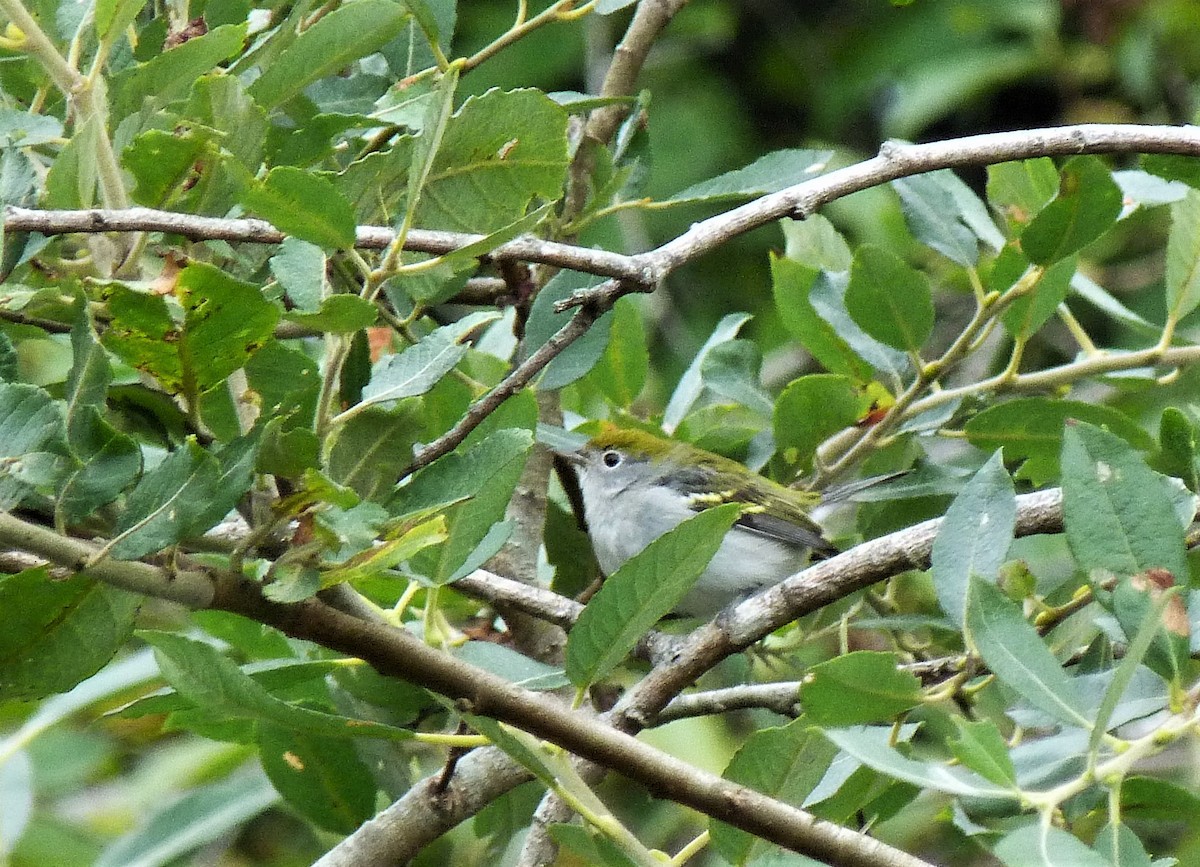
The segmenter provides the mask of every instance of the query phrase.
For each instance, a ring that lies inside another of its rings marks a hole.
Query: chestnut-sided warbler
[[[727,458],[681,442],[665,440],[650,434],[609,426],[577,451],[563,455],[577,470],[588,530],[600,567],[607,576],[658,537],[704,509],[730,501],[748,504],[706,569],[676,609],[679,613],[707,617],[731,602],[799,571],[816,555],[837,553],[808,514],[818,501],[818,495],[786,488]]]

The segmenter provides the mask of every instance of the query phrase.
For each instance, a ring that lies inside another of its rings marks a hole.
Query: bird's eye
[[[602,460],[605,466],[609,468],[614,468],[621,463],[622,457],[618,452],[609,450],[605,452],[602,457]]]

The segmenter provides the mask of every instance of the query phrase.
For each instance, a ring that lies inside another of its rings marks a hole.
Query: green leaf
[[[1181,181],[1195,188],[1200,188],[1200,161],[1196,157],[1178,154],[1144,154],[1141,158],[1141,166],[1145,171],[1168,180],[1176,180]]]
[[[0,577],[0,611],[4,611],[5,627],[0,632],[0,701],[26,701],[68,691],[101,669],[128,639],[140,600],[137,596],[79,576],[64,580],[50,580],[43,567]]]
[[[1088,423],[1069,425],[1063,441],[1063,507],[1066,538],[1076,562],[1083,571],[1103,570],[1124,578],[1156,568],[1167,569],[1177,582],[1186,583],[1189,572],[1185,555],[1184,532],[1161,480],[1125,441]]]
[[[1180,478],[1190,491],[1200,490],[1200,469],[1196,462],[1197,450],[1196,430],[1188,416],[1182,411],[1174,407],[1165,407],[1160,421],[1159,438],[1159,452],[1154,456],[1153,467],[1167,475]]]
[[[638,398],[645,384],[649,370],[649,352],[644,324],[635,299],[631,297],[624,297],[617,302],[612,311],[612,320],[608,345],[601,357],[589,373],[589,377],[614,405],[627,408]]]
[[[917,240],[944,255],[957,264],[967,267],[975,265],[979,257],[979,237],[971,224],[979,225],[979,212],[990,230],[988,238],[993,239],[998,234],[984,207],[956,175],[949,169],[896,179],[892,184],[900,199],[901,209],[909,229]],[[968,194],[964,197],[956,187],[963,187]],[[967,208],[973,207],[975,213],[968,213]]]
[[[750,340],[734,339],[713,347],[705,356],[701,364],[701,378],[704,393],[751,409],[764,418],[770,417],[774,410],[773,402],[761,385],[762,354],[757,345]]]
[[[1007,867],[1091,867],[1112,867],[1109,862],[1068,832],[1052,826],[1029,825],[1007,833],[994,847],[993,854]]]
[[[66,424],[68,445],[78,461],[59,482],[55,506],[58,517],[67,522],[77,521],[113,500],[136,479],[142,468],[141,450],[133,439],[112,427],[103,416],[111,373],[107,354],[98,341],[88,311],[86,301],[81,298],[71,336],[73,361],[66,388]]]
[[[831,743],[814,729],[810,721],[800,718],[785,726],[760,729],[751,733],[736,753],[724,772],[723,777],[787,804],[800,806],[824,776],[836,752]],[[757,854],[763,854],[770,845],[748,833],[714,819],[710,824],[714,851],[733,864],[746,864]]]
[[[263,768],[274,787],[295,810],[322,829],[340,834],[350,834],[374,814],[376,785],[373,777],[360,758],[354,744],[344,739],[336,739],[295,731],[273,724],[264,723],[259,726],[257,744]]]
[[[849,377],[832,374],[813,374],[791,381],[776,401],[773,418],[776,450],[789,465],[806,472],[812,467],[816,448],[828,437],[855,423],[865,410],[863,396]]]
[[[53,116],[31,113],[12,108],[1,108],[0,113],[0,148],[32,147],[52,143],[64,138],[63,122]],[[14,201],[5,204],[19,204]]]
[[[337,567],[326,571],[321,575],[320,588],[324,589],[340,583],[362,580],[376,575],[411,559],[424,549],[447,541],[444,516],[439,515],[411,526],[409,521],[398,530],[389,532],[387,539],[354,556]]]
[[[143,293],[115,283],[106,285],[100,293],[109,306],[112,322],[101,339],[105,346],[133,366],[154,376],[168,392],[181,393],[196,401],[201,393],[223,383],[269,340],[280,315],[278,308],[263,298],[257,286],[239,281],[209,264],[193,263],[180,272],[174,290],[185,312],[182,327],[174,321],[162,297]]]
[[[702,367],[706,357],[715,347],[734,339],[741,328],[751,317],[747,314],[728,314],[722,318],[680,379],[664,411],[663,428],[668,433],[673,432],[700,397],[703,390]]]
[[[931,568],[935,591],[942,609],[952,623],[961,628],[964,622],[969,583],[972,576],[995,583],[999,568],[1005,560],[1014,536],[1016,503],[1012,481],[1004,468],[1001,452],[997,451],[972,478],[951,504],[934,541]]]
[[[1059,306],[1065,299],[1075,273],[1077,262],[1075,257],[1067,257],[1046,269],[1030,290],[1013,301],[1001,316],[1001,320],[1009,334],[1015,337],[1028,338],[1037,332],[1056,312]],[[1005,246],[994,264],[987,283],[989,291],[1005,292],[1024,276],[1029,264],[1016,245]]]
[[[125,509],[117,524],[118,535],[111,542],[110,555],[120,559],[136,559],[161,549],[209,528],[200,525],[199,518],[207,512],[209,501],[218,494],[219,464],[214,456],[189,439],[184,446],[171,454],[156,467],[144,475],[130,494]]]
[[[808,299],[815,313],[829,324],[854,352],[874,369],[895,379],[904,378],[911,366],[910,356],[877,340],[866,332],[848,312],[846,298],[851,274],[844,272],[826,272],[822,271],[812,285]]]
[[[489,641],[466,641],[466,643],[454,649],[454,655],[468,663],[474,665],[526,689],[539,690],[557,689],[570,684],[562,669],[531,658],[509,647]]]
[[[529,89],[504,92],[494,89],[482,95],[469,98],[450,119],[424,184],[414,223],[422,227],[488,234],[520,220],[537,199],[555,201],[561,197],[568,161],[566,134],[567,113],[540,91]]]
[[[688,204],[747,200],[776,192],[822,174],[827,168],[833,152],[803,149],[789,149],[769,153],[743,167],[693,185],[663,200],[664,204]]]
[[[190,130],[169,131],[152,129],[139,134],[122,152],[122,164],[135,177],[136,185],[131,194],[134,201],[152,207],[158,207],[168,200],[169,194],[198,172],[196,164],[203,154],[211,149],[212,135]]]
[[[288,428],[311,425],[313,419],[320,383],[320,372],[315,362],[302,351],[272,339],[248,360],[245,366],[248,383],[258,399],[261,414],[274,422],[286,422]]]
[[[1053,161],[1047,157],[989,165],[987,169],[987,193],[989,202],[1005,216],[1011,226],[1021,230],[1057,193],[1059,181],[1058,173]]]
[[[997,586],[973,574],[969,583],[966,607],[965,636],[997,678],[1012,688],[1033,706],[1070,725],[1088,728],[1090,724],[1084,713],[1073,681],[1067,675],[1041,638],[1016,607]]]
[[[784,325],[799,342],[830,372],[844,375],[861,382],[871,380],[872,368],[846,341],[833,326],[817,313],[810,301],[810,293],[817,281],[824,279],[829,272],[825,270],[818,271],[801,262],[771,254],[770,260],[775,304]],[[844,268],[838,270],[849,270],[851,258],[847,248]]]
[[[1200,306],[1200,191],[1191,188],[1184,198],[1171,206],[1171,229],[1167,239],[1165,284],[1168,321],[1177,322]]]
[[[468,501],[455,506],[447,518],[448,542],[436,551],[437,556],[432,568],[425,573],[435,583],[448,583],[463,576],[466,565],[478,566],[476,551],[495,536],[492,532],[493,526],[504,517],[506,508],[519,480],[532,444],[532,435],[526,430],[502,430],[491,434],[487,439],[471,445],[466,454],[485,448],[484,455],[495,456],[496,460],[485,462],[474,456],[462,463],[479,467],[478,477],[473,483],[478,485],[477,491]]]
[[[1172,576],[1162,570],[1152,570],[1123,580],[1115,587],[1110,601],[1111,608],[1132,646],[1136,643],[1143,654],[1145,665],[1169,683],[1179,686],[1189,658],[1190,625],[1184,600],[1173,589]],[[1149,632],[1149,640],[1144,636],[1142,632]]]
[[[481,311],[466,316],[454,323],[436,329],[414,345],[397,354],[385,356],[373,368],[370,381],[363,390],[362,401],[350,411],[357,412],[365,408],[423,394],[432,388],[466,355],[467,347],[461,343],[480,327],[500,317],[498,313]]]
[[[11,382],[17,379],[19,372],[18,356],[11,339],[6,333],[0,331],[0,381]]]
[[[324,252],[316,245],[295,237],[287,237],[269,260],[270,270],[298,311],[309,313],[319,310],[325,295],[327,258]]]
[[[525,345],[535,351],[573,318],[574,310],[556,314],[553,308],[556,302],[571,296],[574,292],[599,285],[603,278],[562,269],[538,293],[530,310],[525,333]],[[561,388],[577,380],[595,367],[607,348],[614,314],[610,311],[599,318],[588,331],[566,348],[549,364],[539,380],[539,387],[546,390]]]
[[[72,137],[61,150],[48,171],[45,181],[45,195],[41,206],[51,208],[88,208],[95,204],[97,176],[96,163],[93,157],[98,146],[98,137],[102,133],[99,115],[92,115],[76,126]]]
[[[817,725],[835,727],[890,720],[921,703],[922,695],[919,681],[912,673],[899,671],[897,656],[891,653],[866,651],[855,651],[813,666],[807,670],[801,686],[800,698],[806,717]]]
[[[994,723],[987,719],[972,721],[955,716],[953,720],[958,730],[958,738],[949,738],[948,743],[954,755],[963,765],[999,786],[1016,787],[1016,774],[1007,744]]]
[[[317,311],[308,313],[298,312],[284,314],[284,318],[297,324],[320,331],[335,333],[347,333],[357,331],[374,324],[378,316],[378,310],[374,304],[356,295],[338,294],[323,299]]]
[[[1110,821],[1098,834],[1092,848],[1103,857],[1113,867],[1153,867],[1153,862],[1135,832],[1125,824]]]
[[[1104,163],[1095,156],[1078,156],[1069,160],[1062,168],[1058,195],[1027,226],[1021,236],[1022,249],[1031,261],[1040,265],[1048,265],[1072,255],[1098,238],[1114,224],[1121,211],[1123,196]]]
[[[145,631],[137,633],[153,647],[164,678],[185,698],[208,713],[232,720],[247,720],[273,723],[298,732],[333,738],[371,737],[397,741],[407,740],[414,736],[409,731],[375,722],[348,718],[287,703],[271,695],[265,688],[239,669],[237,665],[211,645],[168,632]]]
[[[340,71],[356,60],[376,52],[400,33],[409,17],[405,5],[387,0],[357,0],[333,10],[302,32],[283,52],[264,68],[262,75],[249,86],[249,93],[260,106],[271,109],[298,95],[312,82]]]
[[[899,257],[885,249],[865,245],[856,250],[845,297],[847,310],[856,323],[871,337],[892,347],[914,353],[919,351],[931,334],[935,317],[929,281],[924,274],[912,268]]]
[[[16,383],[0,383],[0,510],[7,510],[17,504],[30,489],[29,483],[21,478],[24,461],[31,455],[41,452],[63,438],[63,421],[58,409],[46,392],[34,386]]]
[[[160,54],[149,61],[126,69],[113,77],[112,90],[113,119],[119,119],[142,108],[144,100],[148,100],[153,108],[159,108],[178,98],[185,96],[196,80],[222,62],[231,58],[241,52],[246,38],[247,24],[241,23],[219,26],[205,34],[186,41]]]
[[[101,40],[105,40],[112,34],[119,36],[136,18],[138,14],[145,4],[147,0],[96,0],[94,12],[94,23],[96,34]]]
[[[938,763],[914,760],[903,755],[889,744],[891,727],[859,726],[849,728],[821,730],[824,736],[845,753],[867,766],[887,776],[907,782],[922,788],[958,796],[1017,803],[1021,793],[1011,788],[998,786],[972,773]]]
[[[1058,476],[1064,426],[1067,419],[1076,419],[1104,427],[1127,441],[1136,448],[1148,450],[1154,447],[1153,441],[1144,429],[1117,410],[1105,406],[1074,401],[1039,398],[1020,398],[989,407],[968,421],[963,428],[971,444],[988,452],[1003,448],[1008,459],[1027,459],[1016,476],[1030,480],[1034,485],[1041,485]]]
[[[603,867],[636,867],[636,863],[632,860],[609,838],[587,825],[572,825],[558,823],[548,826],[549,835],[562,850],[576,856],[578,863]],[[623,5],[634,0],[610,0]],[[603,14],[601,9],[598,3],[597,14]]]
[[[854,256],[845,239],[829,219],[818,213],[810,215],[803,220],[785,220],[780,223],[785,239],[785,258],[805,266],[810,270],[849,271]]]
[[[660,619],[676,607],[707,567],[742,508],[739,504],[729,503],[703,511],[656,539],[607,578],[598,593],[590,600],[571,631],[567,643],[566,674],[576,686],[583,687],[600,680],[616,668],[643,635]]]
[[[263,182],[253,184],[243,194],[242,203],[284,232],[328,250],[353,248],[356,238],[355,216],[349,203],[329,179],[289,166],[279,166],[272,169]],[[373,0],[361,0],[350,8]]]
[[[439,459],[416,474],[408,484],[398,490],[390,507],[394,514],[407,515],[439,507],[447,507],[477,495],[486,484],[489,476],[500,468],[523,457],[532,446],[532,436],[528,431],[519,429],[503,429],[495,432],[465,448],[461,447]]]
[[[331,479],[355,490],[363,499],[379,501],[389,496],[403,470],[412,462],[413,448],[421,433],[422,423],[419,401],[405,400],[390,410],[373,407],[352,417],[337,428],[331,439],[326,468]]]

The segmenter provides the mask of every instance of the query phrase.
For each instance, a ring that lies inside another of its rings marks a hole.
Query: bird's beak
[[[583,466],[586,461],[582,454],[577,451],[556,451],[554,453],[556,457],[560,458],[564,461],[573,466],[578,468]]]

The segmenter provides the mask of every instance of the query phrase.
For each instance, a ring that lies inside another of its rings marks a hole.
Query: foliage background
[[[659,199],[785,146],[831,148],[839,165],[871,155],[887,137],[921,141],[976,132],[1089,121],[1175,123],[1194,121],[1200,60],[1200,10],[1183,0],[1056,3],[1043,0],[920,0],[908,6],[849,0],[799,4],[703,0],[689,4],[664,32],[639,82],[650,96],[646,195]],[[71,718],[44,731],[28,747],[37,796],[36,811],[7,857],[14,865],[120,863],[114,844],[171,796],[214,782],[220,787],[256,753],[248,744],[160,732],[161,717],[109,718],[95,725]],[[647,327],[651,359],[649,380],[635,407],[643,416],[660,413],[679,378],[719,318],[738,310],[754,314],[746,332],[765,353],[764,384],[772,393],[814,365],[787,336],[772,301],[768,251],[785,243],[774,225],[744,235],[674,273],[655,295],[636,301]],[[602,63],[630,12],[544,27],[462,77],[459,98],[498,86],[594,91]],[[1161,252],[1169,226],[1165,208],[1140,211],[1087,251],[1090,273],[1132,310],[1155,322],[1163,320]],[[237,792],[252,820],[205,843],[191,863],[308,864],[338,838],[284,808],[254,810],[272,795],[253,788]],[[854,242],[879,243],[936,272],[944,266],[911,236],[891,189],[874,189],[842,200],[822,211]],[[529,784],[422,853],[420,864],[465,863],[489,857],[489,844],[503,850],[510,828],[523,825],[540,793]],[[658,212],[626,212],[588,227],[581,242],[629,252],[656,246],[712,212],[711,206],[686,206]],[[676,724],[649,733],[650,740],[718,773],[756,721],[750,714],[730,721]],[[651,803],[641,789],[610,779],[600,794],[651,846],[676,847],[700,826],[688,815]],[[459,5],[451,56],[469,55],[507,28],[513,11],[504,5],[480,0]],[[1164,406],[1189,403],[1197,381],[1188,371],[1162,388],[1099,393],[1153,430]],[[919,801],[881,834],[903,848],[918,848],[932,858],[960,842],[945,822],[931,835]],[[34,381],[62,388],[72,358],[70,345],[61,340],[25,353],[20,363]],[[1154,827],[1146,836],[1187,863],[1200,841],[1194,809],[1184,820]],[[1064,326],[1053,323],[1028,350],[1031,366],[1068,360],[1076,350]],[[1096,340],[1106,346],[1134,345],[1139,337],[1085,306],[1077,315]],[[949,284],[936,294],[940,327],[962,321],[970,287]],[[944,512],[950,498],[941,495],[880,519],[880,529]],[[13,730],[37,717],[32,705],[11,701],[0,707],[0,723]],[[138,620],[146,627],[178,627],[176,610],[150,602]],[[29,83],[0,70],[11,105],[29,97]],[[798,664],[734,659],[720,675],[734,681],[749,667]],[[1183,784],[1195,783],[1193,763],[1177,755],[1168,771]],[[237,626],[201,612],[194,621],[228,637]],[[148,9],[137,22],[149,34],[168,9]],[[964,170],[960,176],[982,192],[983,170]],[[265,634],[236,636],[245,645],[274,640]],[[436,767],[433,752],[413,759],[413,766]],[[68,13],[40,3],[44,21]],[[217,13],[234,21],[243,7],[233,4]],[[201,3],[188,7],[188,17],[214,13]],[[230,802],[230,792],[215,788],[214,801]],[[831,641],[810,651],[816,659],[834,645]]]

